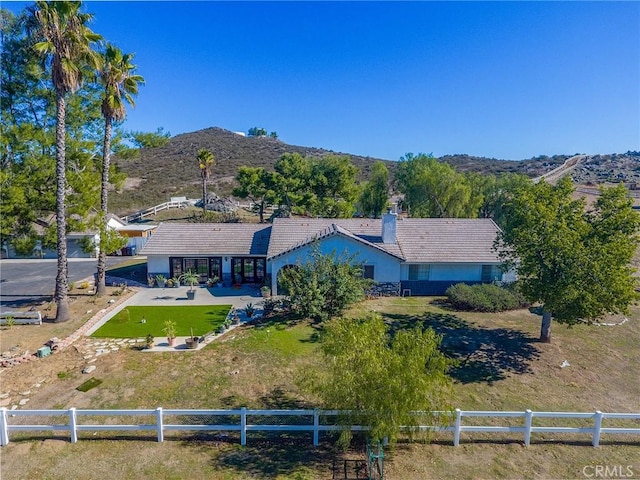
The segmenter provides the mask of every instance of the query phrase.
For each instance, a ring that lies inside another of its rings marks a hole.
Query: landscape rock
[[[86,367],[85,367],[82,372],[84,374],[88,374],[94,371],[97,367],[94,365],[90,365]]]

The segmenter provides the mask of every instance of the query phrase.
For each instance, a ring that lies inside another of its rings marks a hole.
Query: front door
[[[232,272],[234,277],[233,280],[237,283],[260,283],[264,281],[266,261],[264,258],[254,258],[248,257],[246,258],[232,258]]]
[[[184,258],[184,270],[185,272],[190,270],[194,272],[198,275],[200,283],[205,283],[209,277],[208,278],[209,268],[209,262],[208,258]]]

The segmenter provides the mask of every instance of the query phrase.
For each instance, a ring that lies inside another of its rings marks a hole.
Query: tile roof
[[[271,225],[265,224],[219,223],[201,224],[161,223],[157,230],[150,238],[141,251],[141,255],[246,255],[265,256],[267,252],[271,230]]]
[[[397,238],[406,262],[437,263],[478,263],[482,262],[493,263],[500,262],[497,254],[493,249],[493,244],[500,229],[491,219],[468,219],[413,218],[409,219],[397,219]]]
[[[395,256],[401,260],[403,259],[398,253],[394,254],[389,251],[392,250],[398,250],[395,246],[392,248],[383,248],[381,244],[370,241],[360,236],[354,234],[348,230],[335,223],[332,223],[328,226],[324,227],[319,231],[309,236],[296,244],[275,253],[268,258],[274,258],[301,247],[309,244],[316,240],[319,240],[327,238],[331,236],[340,235],[353,239],[357,242],[372,248],[380,250],[387,254]],[[280,223],[277,227],[281,228]]]
[[[341,229],[341,234],[348,234],[358,239],[371,245],[399,258],[404,258],[398,244],[383,244],[381,236],[382,223],[380,219],[322,219],[300,218],[275,218],[273,225],[273,229],[267,257],[274,257],[285,251],[290,250],[304,243],[308,243],[317,237],[334,224]]]
[[[333,235],[347,236],[370,247],[379,249],[409,263],[498,263],[499,259],[492,247],[500,228],[490,219],[474,219],[398,218],[396,229],[397,244],[384,244],[381,237],[382,219],[336,219],[276,218],[273,225],[259,224],[190,224],[162,223],[140,253],[144,255],[249,255],[273,257],[307,244],[318,238],[323,238]]]

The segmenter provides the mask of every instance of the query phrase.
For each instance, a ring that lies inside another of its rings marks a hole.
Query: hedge
[[[459,283],[448,288],[446,292],[450,303],[453,307],[459,310],[485,312],[497,312],[528,307],[530,305],[518,290],[517,285],[512,285],[507,287],[503,287],[495,284],[484,284],[468,285],[463,283]]]

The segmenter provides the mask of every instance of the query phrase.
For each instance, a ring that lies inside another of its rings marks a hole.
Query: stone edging
[[[131,297],[132,296],[128,294],[126,298],[121,298],[120,301],[116,301],[105,308],[98,311],[93,317],[88,320],[79,328],[75,332],[58,343],[57,344],[58,349],[62,350],[69,346],[78,339],[85,336],[87,332],[108,314],[110,313]],[[132,288],[133,296],[135,292]]]

